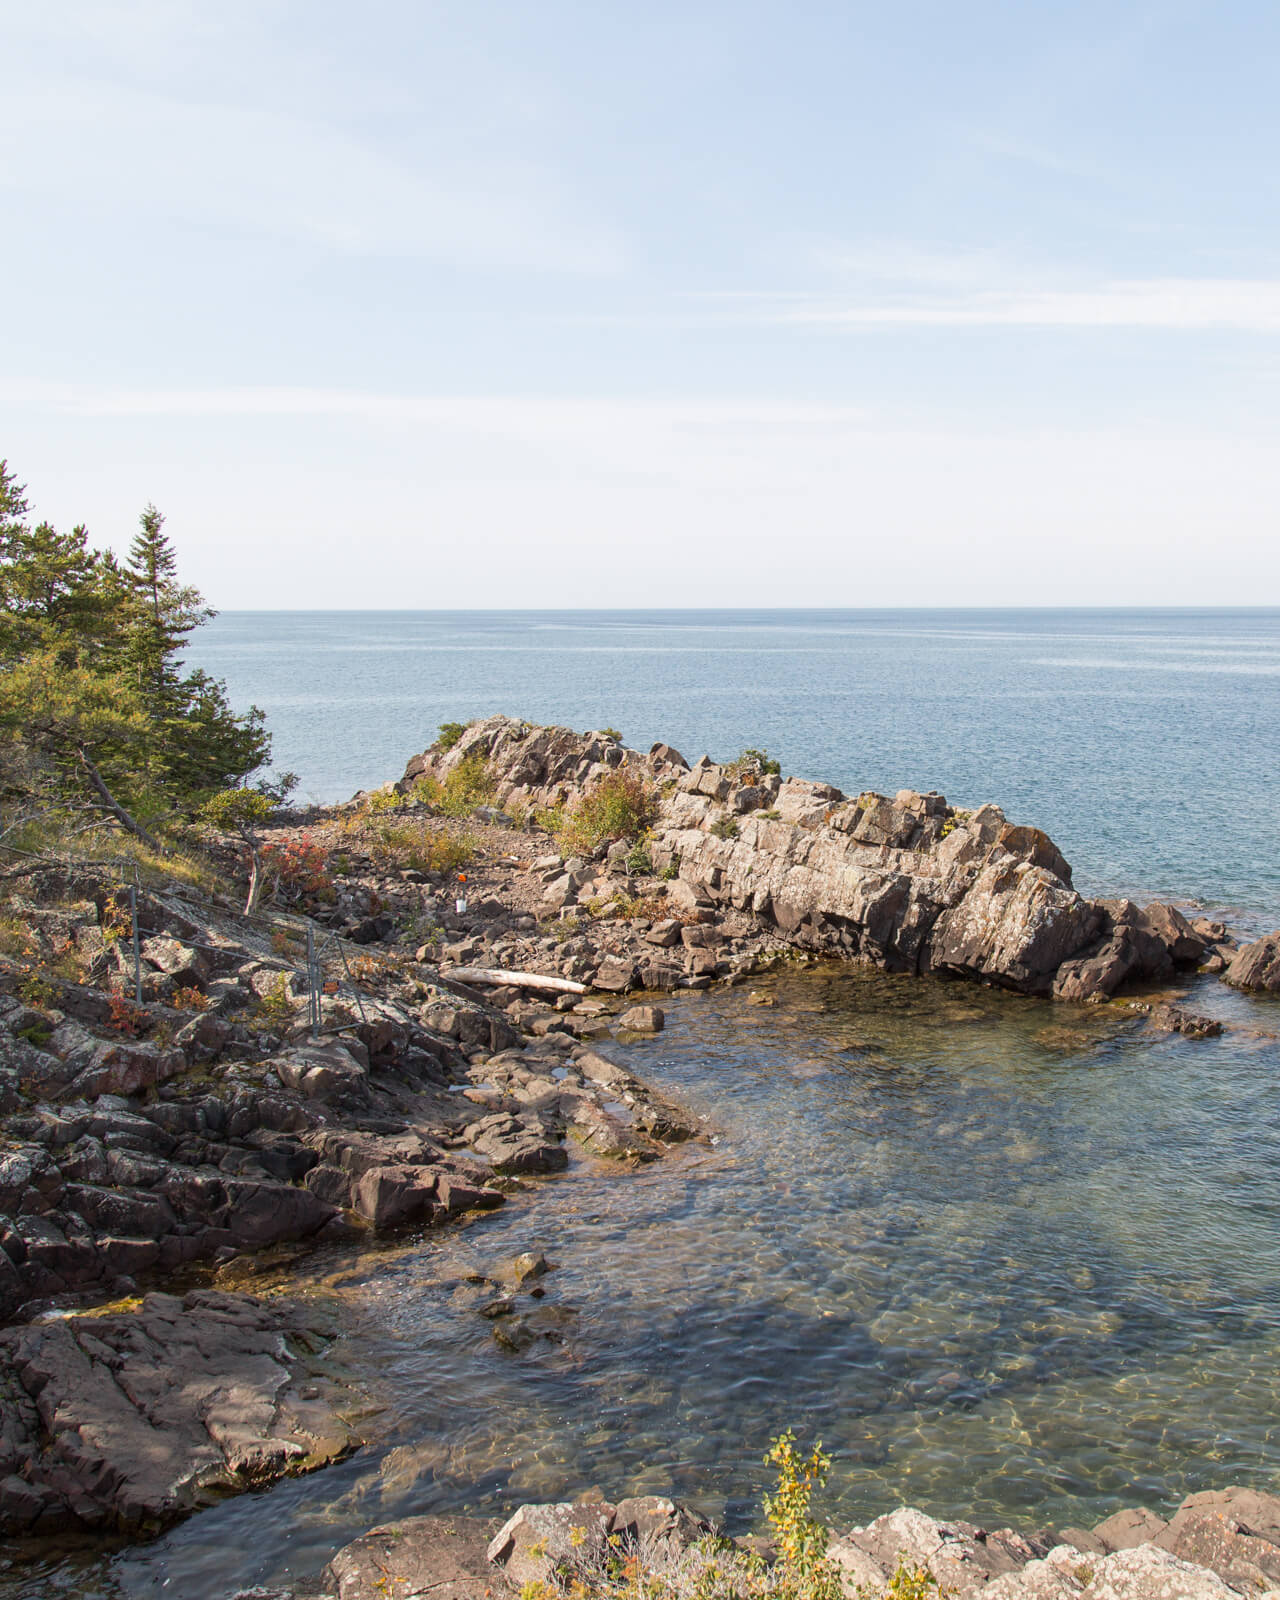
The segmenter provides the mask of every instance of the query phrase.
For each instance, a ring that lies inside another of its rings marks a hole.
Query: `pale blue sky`
[[[42,0],[40,7],[1,3],[0,197],[5,219],[0,445],[43,513],[123,545],[148,498],[165,510],[185,568],[218,606],[1279,603],[1280,208],[1276,205],[1280,9],[1265,3],[583,4],[173,0]]]

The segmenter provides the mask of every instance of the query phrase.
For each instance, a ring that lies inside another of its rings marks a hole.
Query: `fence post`
[[[309,1013],[310,1033],[313,1041],[318,1039],[322,1014],[320,982],[315,946],[314,925],[308,918],[307,925],[307,967],[309,998]]]
[[[137,888],[136,883],[129,886],[131,921],[132,951],[133,956],[135,985],[135,1001],[140,1006],[143,1000],[137,897]]]

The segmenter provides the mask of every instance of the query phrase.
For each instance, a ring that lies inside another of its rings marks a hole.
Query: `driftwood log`
[[[568,979],[538,973],[474,967],[452,967],[443,971],[441,975],[463,983],[499,986],[508,986],[585,995],[589,991],[584,984]]]

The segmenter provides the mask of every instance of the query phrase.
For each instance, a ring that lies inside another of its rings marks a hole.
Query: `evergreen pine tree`
[[[175,553],[154,505],[145,510],[126,565],[90,546],[84,526],[63,535],[45,521],[31,528],[25,489],[0,461],[0,730],[15,746],[51,764],[68,799],[76,794],[155,846],[155,838],[139,818],[193,810],[213,792],[240,783],[268,759],[271,744],[259,709],[240,716],[230,707],[224,685],[198,669],[184,673],[182,657],[194,629],[213,615],[196,589],[179,583]]]

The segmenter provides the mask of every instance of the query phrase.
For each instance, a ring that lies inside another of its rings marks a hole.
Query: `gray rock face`
[[[830,1546],[830,1556],[854,1582],[880,1585],[891,1577],[900,1560],[928,1569],[945,1591],[961,1600],[982,1592],[996,1577],[1019,1572],[1029,1562],[1047,1553],[1044,1547],[1035,1545],[1008,1529],[989,1532],[967,1522],[939,1522],[912,1508],[902,1508],[862,1528],[856,1528]]]
[[[340,1415],[337,1388],[318,1389],[306,1350],[324,1342],[311,1313],[238,1295],[197,1290],[180,1300],[170,1295],[148,1295],[137,1313],[79,1318],[9,1330],[0,1335],[0,1531],[9,1536],[64,1528],[68,1521],[99,1531],[152,1532],[228,1490],[259,1485],[333,1461],[354,1447],[356,1436]]]
[[[1056,1600],[1065,1596],[1088,1600],[1236,1600],[1242,1596],[1280,1596],[1280,1498],[1245,1489],[1233,1488],[1190,1497],[1168,1523],[1148,1510],[1127,1508],[1090,1532],[1066,1529],[1055,1544],[1050,1534],[1027,1539],[1009,1529],[986,1530],[967,1522],[940,1522],[908,1507],[851,1532],[830,1546],[829,1556],[842,1569],[847,1593],[882,1593],[899,1561],[928,1570],[952,1600]]]

